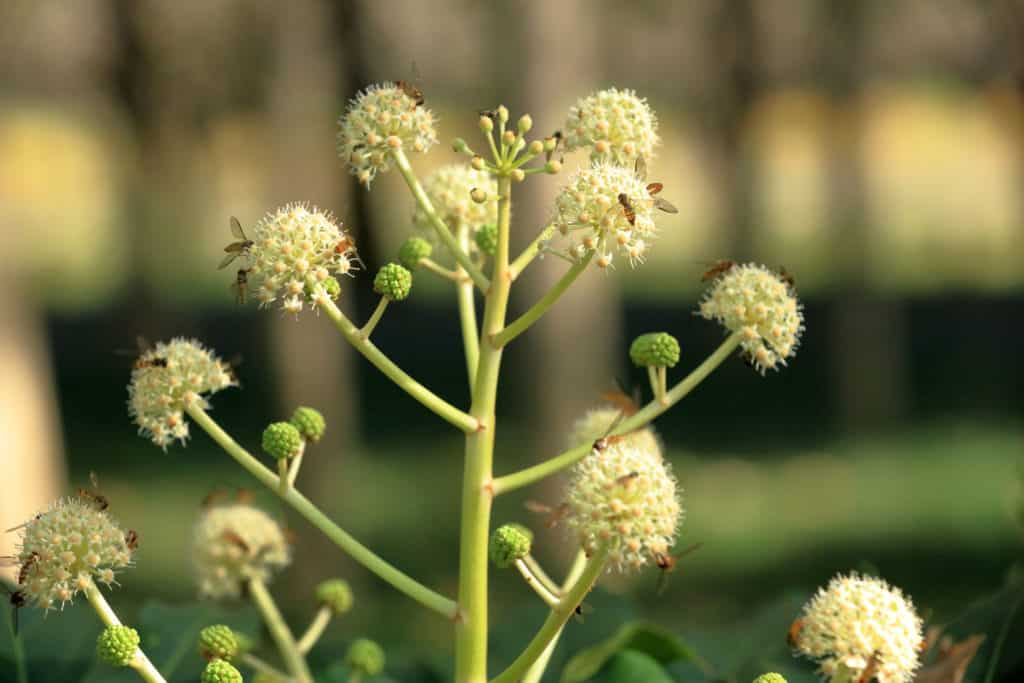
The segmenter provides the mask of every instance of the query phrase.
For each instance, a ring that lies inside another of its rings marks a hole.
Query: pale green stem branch
[[[514,282],[524,270],[539,254],[541,245],[552,236],[556,228],[552,225],[547,225],[540,233],[522,252],[511,264],[509,268],[509,275]]]
[[[502,161],[502,156],[497,147],[494,140],[494,134],[493,130],[489,132],[484,132],[485,137],[486,137],[496,166],[501,165]]]
[[[464,270],[450,270],[446,268],[429,258],[425,257],[420,259],[419,264],[426,269],[436,274],[445,279],[458,283],[463,280],[467,280],[472,284]]]
[[[313,678],[304,657],[299,650],[292,634],[263,581],[255,577],[250,577],[247,582],[248,592],[262,615],[264,622],[282,657],[292,677],[300,683],[312,683]]]
[[[493,679],[490,683],[514,683],[522,678],[530,667],[536,662],[558,634],[592,587],[604,569],[608,555],[607,549],[602,547],[588,559],[586,565],[577,580],[553,609],[538,632],[520,655],[501,673]]]
[[[647,368],[649,381],[654,399],[660,402],[663,401],[664,396],[659,385],[657,372],[657,368],[654,366],[648,366]]]
[[[370,336],[382,317],[390,301],[388,297],[382,296],[371,316],[359,331],[361,338],[365,340],[369,340]]]
[[[89,580],[83,590],[88,600],[104,624],[108,626],[121,625],[121,622],[94,582]],[[141,649],[137,648],[134,658],[128,665],[138,673],[141,678],[149,683],[166,683],[164,678]]]
[[[532,554],[527,554],[523,559],[527,566],[536,578],[554,595],[560,595],[561,591],[559,587],[547,574],[536,559]]]
[[[289,478],[289,461],[285,458],[280,458],[277,460],[278,472],[277,480],[278,486],[278,492],[281,497],[285,496],[290,489]]]
[[[419,402],[454,426],[467,433],[473,433],[479,430],[479,423],[476,418],[458,409],[442,399],[408,375],[383,354],[370,340],[362,338],[358,329],[338,308],[332,300],[325,296],[315,301],[354,348],[364,355],[367,359],[385,375]]]
[[[522,679],[522,683],[539,683],[559,641],[564,625],[552,639],[541,655],[528,670]],[[561,591],[566,590],[577,581],[586,565],[586,554],[580,549],[561,587]]]
[[[287,472],[287,487],[294,487],[302,462],[306,445],[304,443],[302,450],[292,459]]]
[[[291,489],[282,496],[283,500],[345,552],[377,576],[414,600],[450,619],[454,619],[458,609],[453,601],[419,583],[384,560],[356,540],[327,517],[310,501],[295,489]],[[254,477],[271,490],[278,491],[278,477],[235,441],[200,407],[194,403],[185,409],[196,423],[229,455]]]
[[[682,380],[666,393],[664,402],[651,401],[635,414],[623,420],[613,431],[612,435],[620,435],[643,427],[677,403],[695,388],[728,357],[738,347],[740,340],[740,333],[736,332],[729,336],[709,357]],[[592,443],[585,443],[577,446],[555,457],[531,467],[494,479],[492,483],[493,493],[497,495],[529,485],[572,465],[592,451]]]
[[[490,286],[489,281],[473,263],[467,253],[460,248],[453,234],[437,213],[430,200],[421,186],[402,149],[398,148],[391,151],[397,167],[413,194],[420,208],[429,219],[439,237],[473,281],[485,294]]]
[[[331,620],[333,613],[332,608],[325,606],[321,606],[314,618],[304,633],[299,640],[297,645],[299,652],[305,655],[313,648],[323,634]]]
[[[243,664],[257,671],[265,674],[276,680],[288,680],[288,674],[284,673],[257,657],[249,653],[244,653],[239,656],[239,661]]]
[[[574,264],[552,288],[533,306],[512,323],[490,338],[490,343],[497,348],[505,346],[512,340],[524,332],[552,307],[590,263],[594,252],[589,252],[584,258]]]
[[[521,559],[515,560],[515,566],[526,582],[531,588],[549,607],[553,607],[557,605],[559,600],[558,596],[550,591],[533,573],[530,567]]]
[[[657,368],[657,374],[658,386],[657,395],[660,401],[663,405],[665,401],[667,393],[667,369],[664,365]]]
[[[460,278],[457,285],[457,298],[466,364],[468,381],[471,397],[474,388],[479,356],[479,330],[477,322],[474,287],[472,282],[465,277],[465,271],[458,265],[457,272]],[[469,242],[469,228],[464,224],[460,224],[457,233],[460,246],[468,252]]]

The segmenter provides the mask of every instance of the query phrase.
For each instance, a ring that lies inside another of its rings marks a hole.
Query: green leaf
[[[594,683],[673,683],[672,679],[665,671],[657,659],[646,653],[630,649],[625,649],[614,654],[603,667],[597,677],[593,679]]]
[[[579,652],[571,658],[564,668],[560,683],[578,683],[588,680],[598,673],[607,663],[619,653],[628,650],[644,655],[659,665],[666,664],[679,660],[694,660],[695,654],[674,634],[658,626],[643,622],[631,622],[624,625],[611,637]]]

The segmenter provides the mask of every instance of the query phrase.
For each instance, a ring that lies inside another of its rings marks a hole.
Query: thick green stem
[[[314,618],[298,642],[298,649],[304,655],[310,651],[323,634],[331,620],[333,613],[330,607],[325,606],[321,606]]]
[[[368,320],[359,331],[360,336],[365,340],[369,339],[373,331],[381,319],[390,301],[387,297],[381,297],[380,301]]]
[[[528,670],[522,679],[522,683],[539,683],[559,641],[564,625],[555,635],[540,656]],[[576,582],[586,565],[586,554],[580,549],[561,587],[562,593]]]
[[[573,265],[553,287],[538,302],[522,315],[499,332],[489,336],[491,345],[499,348],[504,346],[525,331],[552,307],[590,263],[594,252],[589,252],[585,257]]]
[[[511,264],[509,268],[510,276],[514,282],[530,263],[539,255],[542,244],[546,242],[554,233],[555,229],[554,225],[547,225],[541,232],[523,251]]]
[[[476,432],[479,428],[479,423],[474,417],[458,409],[435,394],[408,375],[383,354],[370,340],[363,338],[359,330],[338,308],[332,300],[325,296],[318,299],[316,303],[325,313],[354,348],[361,353],[386,376],[416,400],[454,426],[467,433]]]
[[[396,162],[396,166],[412,192],[420,208],[429,219],[439,237],[480,290],[486,293],[491,285],[487,279],[472,261],[467,253],[461,249],[451,231],[437,213],[430,200],[421,186],[402,148],[392,150],[392,156]]]
[[[640,411],[625,419],[613,430],[612,434],[619,435],[641,428],[666,411],[681,400],[722,363],[733,352],[740,342],[740,333],[737,332],[728,337],[708,358],[665,394],[664,401],[653,400],[644,406]],[[494,496],[529,485],[572,465],[592,451],[592,443],[584,443],[540,464],[494,479],[492,485]]]
[[[323,533],[340,548],[377,576],[414,600],[450,619],[454,619],[457,612],[456,604],[451,600],[422,585],[387,562],[357,541],[320,511],[315,505],[292,487],[281,498],[309,522]],[[194,403],[186,408],[187,412],[204,431],[248,472],[272,491],[278,491],[278,477],[235,441],[200,407]]]
[[[565,624],[590,590],[604,569],[608,557],[607,549],[601,548],[590,557],[578,579],[553,609],[538,632],[520,655],[500,674],[493,679],[491,683],[514,683],[522,678],[530,667],[539,659],[550,644],[558,635]]]
[[[457,296],[468,381],[471,394],[474,388],[479,356],[479,332],[476,313],[473,283],[465,277],[465,271],[458,265],[456,271],[459,276],[457,283]],[[467,225],[461,223],[457,232],[460,246],[468,253],[469,243],[469,229]]]
[[[104,624],[108,626],[121,625],[121,622],[96,585],[90,579],[83,590],[88,600]],[[141,649],[137,648],[133,661],[127,665],[138,673],[141,678],[149,683],[166,683],[164,678]]]
[[[489,344],[481,344],[471,414],[481,425],[481,431],[467,436],[463,484],[460,547],[459,600],[460,617],[456,623],[456,683],[485,683],[487,675],[487,601],[489,521],[493,496],[491,489],[493,448],[495,433],[495,406],[502,350]],[[498,179],[498,235],[491,286],[486,296],[482,334],[486,336],[497,333],[504,325],[511,282],[508,272],[511,179],[501,175]]]
[[[251,576],[247,583],[249,593],[260,612],[265,624],[281,655],[287,668],[294,679],[300,683],[312,683],[313,678],[304,657],[300,651],[292,634],[265,585],[260,579]]]

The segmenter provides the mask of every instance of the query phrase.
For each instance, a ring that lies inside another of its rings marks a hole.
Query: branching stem
[[[550,591],[537,576],[533,573],[531,569],[522,559],[517,559],[515,563],[516,568],[530,587],[549,607],[557,606],[559,599],[558,595]]]
[[[301,683],[312,683],[313,678],[304,657],[298,648],[293,635],[262,580],[251,576],[247,582],[248,592],[263,617],[264,622],[282,657],[293,679]]]
[[[89,602],[103,623],[107,626],[121,625],[121,621],[93,581],[89,580],[87,584],[83,590]],[[141,678],[149,683],[166,683],[164,678],[148,658],[141,648],[137,648],[134,659],[127,665],[135,670]]]
[[[360,337],[365,340],[369,340],[370,336],[382,317],[390,301],[388,297],[382,296],[370,317],[364,325],[359,331]]]
[[[327,606],[321,606],[303,635],[300,638],[297,645],[299,652],[305,655],[313,648],[323,634],[330,622],[333,615],[331,608]]]

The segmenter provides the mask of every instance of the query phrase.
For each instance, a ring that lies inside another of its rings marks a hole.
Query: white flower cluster
[[[131,564],[132,552],[125,532],[111,516],[101,509],[97,501],[87,496],[60,499],[50,509],[28,522],[22,527],[18,559],[23,580],[18,588],[30,602],[44,609],[62,607],[94,580],[111,586],[115,581],[115,570],[126,568]]]
[[[250,256],[252,267],[249,277],[256,285],[256,296],[262,307],[280,299],[283,311],[299,314],[308,299],[326,293],[332,274],[351,275],[360,264],[353,239],[334,220],[330,213],[299,203],[286,205],[268,213],[255,227]],[[310,278],[316,283],[312,291],[307,286]]]
[[[897,588],[889,586],[884,580],[853,575],[834,577],[826,588],[822,588],[804,608],[800,628],[795,640],[798,652],[818,661],[820,670],[827,675],[833,675],[841,664],[851,671],[853,680],[857,680],[862,672],[870,666],[878,683],[910,683],[919,664],[918,654],[922,639],[922,621],[915,612],[912,602]]]
[[[338,122],[337,149],[339,156],[361,183],[369,187],[375,176],[390,169],[389,152],[404,147],[417,152],[425,152],[438,141],[433,114],[419,104],[414,93],[394,83],[387,82],[377,85],[372,85],[358,93]]]
[[[175,338],[168,342],[161,342],[145,352],[135,362],[129,386],[129,413],[139,428],[139,432],[164,449],[177,438],[183,444],[189,435],[189,428],[183,413],[188,401],[199,400],[203,408],[208,405],[203,396],[238,384],[228,366],[197,341],[183,338]]]
[[[423,188],[437,213],[453,232],[457,233],[459,226],[464,225],[470,230],[470,253],[477,252],[476,233],[486,225],[497,223],[497,181],[488,171],[476,170],[465,164],[450,164],[438,168],[423,181]],[[417,203],[413,216],[414,225],[428,235],[431,242],[435,241],[436,233],[429,218]],[[481,203],[475,202],[469,195],[475,188],[486,193],[486,200]]]
[[[716,319],[732,332],[741,332],[741,346],[745,359],[762,373],[786,364],[786,359],[794,355],[804,326],[801,306],[790,283],[779,273],[757,264],[733,265],[718,277],[700,305],[699,313],[706,319]]]
[[[618,251],[627,257],[632,265],[643,262],[649,241],[657,234],[654,219],[655,202],[644,180],[639,177],[634,168],[603,163],[578,170],[556,197],[556,214],[553,219],[554,227],[570,240],[568,255],[577,260],[592,252],[596,252],[596,264],[605,269],[613,264],[613,251]]]
[[[655,452],[641,448],[627,440],[617,440],[602,450],[594,450],[574,467],[567,499],[569,509],[568,526],[575,531],[584,550],[591,554],[603,546],[609,551],[609,567],[622,571],[638,569],[651,562],[658,562],[658,555],[667,555],[674,542],[682,511],[677,492],[677,484],[669,465]]]
[[[644,98],[638,97],[634,91],[611,88],[596,92],[580,100],[571,108],[565,125],[567,150],[589,148],[592,161],[611,161],[620,165],[631,165],[638,156],[652,157],[659,142],[656,117]]]
[[[290,564],[290,549],[280,525],[266,513],[259,509],[242,503],[231,503],[211,507],[203,512],[195,527],[193,537],[193,559],[200,595],[212,599],[236,598],[241,594],[243,585],[250,577],[266,582],[276,573]]]

